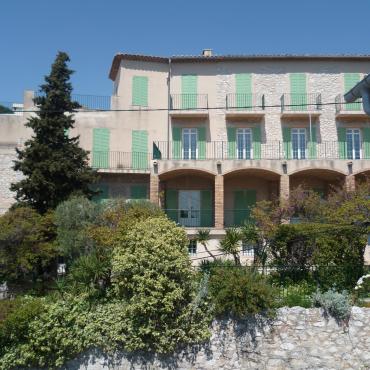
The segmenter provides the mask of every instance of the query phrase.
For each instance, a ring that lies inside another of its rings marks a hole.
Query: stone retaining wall
[[[332,318],[325,317],[321,309],[306,309],[298,307],[279,309],[277,318],[270,322],[260,319],[249,319],[242,322],[220,321],[214,322],[212,328],[212,336],[209,343],[199,348],[194,347],[161,360],[144,356],[140,358],[136,356],[130,357],[122,353],[113,358],[108,357],[101,353],[92,351],[69,363],[65,370],[136,369],[245,369],[264,369],[268,370],[281,369],[330,369],[334,370],[343,369],[370,369],[370,309],[353,307],[350,321],[347,327],[340,325]]]

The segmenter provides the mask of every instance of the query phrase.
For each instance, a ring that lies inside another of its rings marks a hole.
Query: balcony
[[[281,117],[307,117],[310,115],[315,116],[320,115],[321,111],[321,105],[322,101],[321,98],[321,94],[283,94],[280,99],[281,103]]]
[[[343,97],[340,93],[339,95],[337,95],[335,99],[335,103],[336,117],[341,118],[349,117],[350,118],[367,118],[367,116],[363,110],[362,103],[361,101],[357,101],[353,103],[346,103]]]
[[[236,117],[263,117],[265,113],[265,95],[249,94],[239,94],[231,93],[226,95],[226,116],[231,118]]]
[[[208,94],[171,94],[170,105],[170,115],[173,117],[208,117]]]
[[[164,209],[164,211],[168,217],[170,219],[174,221],[178,224],[185,227],[189,228],[210,227],[214,227],[214,221],[213,210],[188,209]]]
[[[100,172],[116,172],[139,173],[145,173],[149,171],[149,167],[152,154],[146,153],[133,152],[107,151],[92,151],[90,154],[89,165]]]

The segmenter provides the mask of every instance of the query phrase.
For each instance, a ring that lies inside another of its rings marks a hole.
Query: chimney
[[[211,57],[212,55],[212,49],[203,49],[202,54],[203,57]]]

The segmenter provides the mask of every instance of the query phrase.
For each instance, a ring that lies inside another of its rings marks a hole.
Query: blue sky
[[[75,94],[111,95],[112,86],[108,73],[113,57],[118,52],[139,53],[156,55],[199,54],[203,48],[212,48],[216,54],[293,53],[370,54],[370,31],[369,26],[370,0],[348,1],[338,0],[190,0],[9,0],[2,2],[0,9],[0,25],[2,49],[0,60],[0,101],[21,101],[24,89],[35,89],[43,80],[43,76],[49,72],[51,64],[58,50],[66,51],[71,56],[71,68],[76,71],[72,80]]]

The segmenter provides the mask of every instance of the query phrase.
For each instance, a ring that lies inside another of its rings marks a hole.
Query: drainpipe
[[[358,83],[349,91],[344,95],[344,98],[347,103],[351,103],[358,99],[362,97],[363,108],[366,114],[370,116],[370,74]]]
[[[172,72],[171,69],[172,65],[171,62],[171,58],[169,58],[169,62],[168,81],[168,108],[167,115],[168,113],[167,122],[167,158],[169,158],[170,152],[169,154],[170,148],[170,124],[171,120],[170,119],[171,99],[171,76]]]

